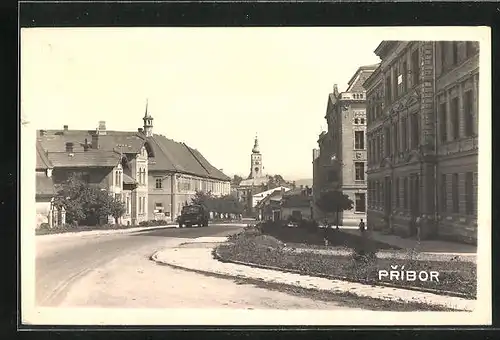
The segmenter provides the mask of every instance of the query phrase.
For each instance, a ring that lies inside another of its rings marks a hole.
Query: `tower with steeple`
[[[152,137],[153,135],[153,117],[149,114],[148,109],[148,102],[147,100],[146,105],[145,114],[143,118],[144,125],[143,126],[144,132],[147,137]]]
[[[253,148],[252,147],[251,160],[251,165],[250,178],[258,178],[263,176],[262,169],[263,171],[262,160],[262,156],[260,152],[257,135],[256,135]]]

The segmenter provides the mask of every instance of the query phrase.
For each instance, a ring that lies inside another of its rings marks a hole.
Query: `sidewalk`
[[[202,243],[213,242],[212,247],[204,247],[168,248],[153,254],[152,259],[157,262],[185,269],[229,276],[263,281],[295,286],[307,289],[313,289],[337,293],[343,293],[347,292],[359,296],[397,302],[416,302],[445,307],[465,311],[470,311],[474,309],[475,301],[456,297],[444,296],[430,293],[414,291],[389,287],[375,286],[303,275],[253,267],[238,264],[221,262],[213,258],[212,249],[217,243],[226,241],[225,237],[204,239],[188,241],[188,243]]]
[[[133,232],[137,232],[151,230],[167,228],[176,228],[178,224],[169,224],[161,226],[141,227],[129,228],[118,229],[96,230],[84,231],[66,232],[53,234],[37,235],[34,236],[38,239],[47,239],[57,237],[61,237],[84,236],[102,235],[119,234],[124,234]]]
[[[436,254],[447,254],[461,256],[475,256],[477,252],[477,247],[473,245],[445,241],[437,240],[424,240],[419,243],[416,239],[408,238],[404,238],[394,235],[387,235],[377,231],[369,231],[370,237],[377,241],[398,247],[404,249],[410,249],[414,248],[420,252]],[[343,232],[358,235],[360,233],[358,229],[350,228],[341,228],[339,229]]]

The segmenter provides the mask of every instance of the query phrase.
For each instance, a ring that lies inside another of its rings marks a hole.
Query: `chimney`
[[[107,134],[106,133],[106,125],[105,121],[99,121],[99,126],[97,130],[98,134],[103,135]]]
[[[73,143],[71,142],[67,142],[66,145],[66,152],[71,153],[73,153]]]
[[[138,128],[138,132],[141,133],[143,133],[143,128]]]
[[[68,125],[64,125],[63,128],[66,133],[68,130]]]
[[[99,133],[98,135],[97,133],[92,135],[92,140],[91,145],[92,149],[99,149]]]

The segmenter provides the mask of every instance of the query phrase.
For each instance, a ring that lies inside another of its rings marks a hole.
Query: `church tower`
[[[148,137],[152,137],[153,135],[153,118],[148,112],[148,101],[146,104],[145,116],[143,118],[144,125],[143,126],[145,135]]]
[[[254,146],[252,150],[251,159],[251,172],[250,178],[258,178],[263,176],[262,171],[263,168],[262,163],[262,156],[259,149],[258,140],[256,135],[255,139]]]

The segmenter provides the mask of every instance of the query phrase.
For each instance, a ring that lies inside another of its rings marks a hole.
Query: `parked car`
[[[178,218],[178,222],[180,229],[184,226],[189,227],[196,225],[206,227],[208,226],[209,214],[205,206],[192,204],[193,205],[189,205],[182,207],[181,214]]]

